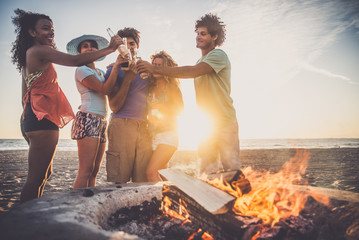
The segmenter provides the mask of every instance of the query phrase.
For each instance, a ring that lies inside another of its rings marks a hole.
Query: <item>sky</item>
[[[16,8],[49,15],[53,20],[55,31],[55,41],[59,51],[66,51],[66,45],[70,40],[83,34],[96,34],[110,39],[105,29],[109,27],[114,31],[127,27],[133,27],[141,32],[140,51],[143,59],[147,60],[157,51],[166,50],[179,65],[194,65],[201,56],[200,50],[196,48],[194,27],[195,21],[207,13],[216,13],[226,25],[226,40],[221,48],[226,52],[230,59],[232,67],[232,96],[236,110],[240,131],[239,135],[241,139],[259,138],[359,138],[359,1],[355,0],[270,0],[244,0],[240,1],[218,0],[141,0],[121,1],[117,0],[95,1],[58,0],[48,1],[3,0],[0,4],[0,63],[2,69],[0,76],[1,85],[0,92],[0,138],[21,138],[19,120],[22,112],[21,101],[21,76],[11,62],[11,46],[15,39],[14,26],[10,20]],[[180,119],[180,140],[189,142],[204,134],[208,125],[201,111],[196,108],[194,94],[193,79],[185,79],[180,82],[186,108]],[[75,67],[66,67],[55,64],[59,83],[69,100],[75,113],[80,103],[80,96],[76,88],[74,77]],[[117,53],[113,53],[101,62],[96,62],[96,66],[105,70],[107,65],[114,61]],[[60,131],[60,138],[70,138],[71,123]]]

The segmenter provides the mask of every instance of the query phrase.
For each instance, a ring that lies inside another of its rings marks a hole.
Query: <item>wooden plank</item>
[[[178,170],[172,169],[164,169],[159,171],[160,175],[164,177],[175,185],[185,193],[191,197],[200,205],[208,211],[213,214],[219,214],[224,213],[228,211],[228,204],[229,204],[236,199],[234,197],[196,178],[190,176]]]

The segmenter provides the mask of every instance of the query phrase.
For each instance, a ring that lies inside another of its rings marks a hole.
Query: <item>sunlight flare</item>
[[[186,109],[183,114],[178,117],[178,122],[179,144],[179,149],[196,150],[198,147],[199,143],[206,139],[210,134],[213,127],[209,117],[202,111],[196,108],[192,109]]]

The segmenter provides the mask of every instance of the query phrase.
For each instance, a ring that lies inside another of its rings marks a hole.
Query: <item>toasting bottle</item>
[[[129,61],[120,64],[122,70],[129,70],[129,66],[132,60],[132,57],[131,52],[127,47],[127,38],[123,38],[123,40],[124,44],[121,44],[119,48],[120,54],[121,54],[123,58],[125,58],[127,57]]]
[[[134,57],[136,64],[138,60],[141,60],[141,57],[138,50],[136,49],[134,52],[135,56]],[[142,79],[147,79],[149,76],[147,72],[142,72],[141,71],[140,76]]]
[[[123,38],[123,44],[121,44],[118,48],[118,50],[122,57],[125,58],[127,57],[129,60],[129,61],[133,60],[132,59],[131,51],[128,49],[127,44],[127,38]],[[122,70],[128,70],[129,68],[130,62],[129,62],[125,62],[120,64]],[[116,36],[110,28],[108,28],[106,29],[110,37]]]

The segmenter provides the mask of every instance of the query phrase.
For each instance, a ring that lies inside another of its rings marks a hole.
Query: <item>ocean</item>
[[[323,138],[321,139],[240,139],[240,148],[244,150],[245,149],[279,149],[298,148],[311,149],[318,148],[322,149],[331,148],[359,148],[359,138]],[[0,139],[0,151],[9,150],[27,150],[28,148],[27,142],[23,139]],[[77,151],[77,146],[76,141],[69,139],[60,139],[58,144],[57,151]],[[191,149],[185,146],[180,145],[178,150],[194,150],[196,149]]]

